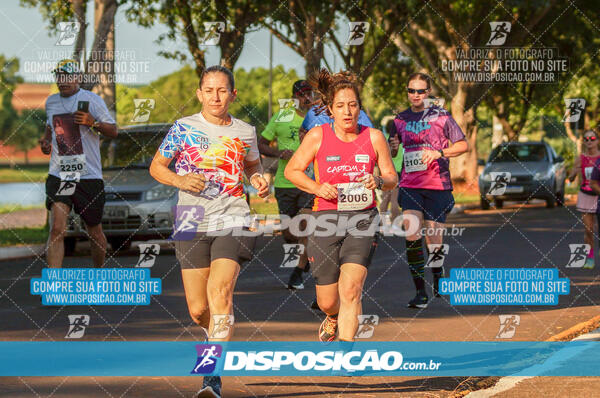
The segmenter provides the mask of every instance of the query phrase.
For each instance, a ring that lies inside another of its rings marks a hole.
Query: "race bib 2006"
[[[373,203],[373,191],[366,189],[362,183],[354,182],[352,183],[343,183],[337,184],[338,197],[337,204],[337,209],[341,211],[358,210],[363,210]]]

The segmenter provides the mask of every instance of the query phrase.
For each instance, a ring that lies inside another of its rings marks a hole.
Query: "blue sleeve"
[[[167,134],[163,140],[158,150],[162,156],[166,157],[171,159],[177,156],[183,149],[183,141],[181,135],[185,130],[177,120],[172,126]]]
[[[303,122],[301,127],[307,131],[311,129],[316,126],[319,126],[323,124],[329,123],[332,119],[324,112],[317,115],[315,111],[316,106],[312,106],[308,112]]]
[[[307,131],[312,127],[308,127],[313,123],[314,115],[312,108],[311,108],[306,115],[301,126],[301,128]]]
[[[360,110],[358,121],[359,124],[365,126],[372,128],[373,128],[373,125],[371,121],[367,115],[363,110]]]

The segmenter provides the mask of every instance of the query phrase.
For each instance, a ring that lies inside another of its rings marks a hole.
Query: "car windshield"
[[[536,144],[525,144],[521,145],[502,145],[494,149],[490,155],[489,162],[495,163],[496,162],[543,162],[548,161],[547,151],[544,145]]]
[[[116,139],[104,139],[100,146],[103,169],[128,168],[148,168],[155,154],[165,135],[164,131],[158,132],[135,132],[119,133]]]

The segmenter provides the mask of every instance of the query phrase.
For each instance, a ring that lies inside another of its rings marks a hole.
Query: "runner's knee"
[[[202,322],[203,315],[208,312],[208,303],[204,302],[199,302],[201,303],[190,304],[189,308],[189,312],[192,319],[196,324],[201,324]]]
[[[346,283],[340,284],[339,289],[340,296],[340,300],[345,303],[355,303],[360,301],[361,293],[361,284],[356,282],[348,282]]]

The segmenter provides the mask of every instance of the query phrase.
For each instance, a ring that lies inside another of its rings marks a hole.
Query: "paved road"
[[[405,260],[403,239],[385,237],[380,243],[365,285],[363,300],[363,313],[380,315],[380,322],[371,339],[383,341],[494,341],[499,328],[499,314],[520,314],[521,322],[512,340],[544,340],[598,314],[600,265],[595,270],[565,269],[570,255],[568,244],[581,242],[583,228],[573,208],[546,209],[542,207],[515,205],[507,209],[486,212],[475,210],[449,217],[449,227],[464,228],[463,235],[446,238],[450,246],[446,267],[557,267],[561,276],[571,279],[571,294],[560,298],[559,306],[549,307],[503,306],[450,306],[447,296],[433,300],[427,310],[413,310],[404,307],[414,292]],[[39,274],[43,263],[40,258],[0,263],[0,295],[1,340],[62,341],[68,328],[67,315],[73,313],[90,314],[91,321],[83,341],[199,340],[203,335],[188,317],[178,266],[172,250],[164,247],[152,270],[152,276],[163,278],[163,294],[155,298],[150,306],[128,307],[85,307],[41,308],[38,297],[29,296],[29,277]],[[315,340],[322,315],[309,308],[314,296],[314,283],[309,278],[304,291],[290,292],[284,288],[289,270],[277,268],[283,257],[282,239],[263,237],[257,245],[256,258],[243,266],[235,294],[236,340],[269,341],[287,340],[298,341]],[[268,396],[292,397],[299,396],[449,396],[456,389],[476,381],[458,377],[338,378],[226,378],[225,397]],[[83,393],[90,397],[119,396],[154,396],[167,397],[192,396],[201,381],[193,377],[169,378],[3,378],[0,382],[0,396],[22,396],[75,396]],[[109,266],[133,266],[138,259],[134,251],[110,259]],[[91,266],[91,260],[83,255],[67,258],[66,266]]]

